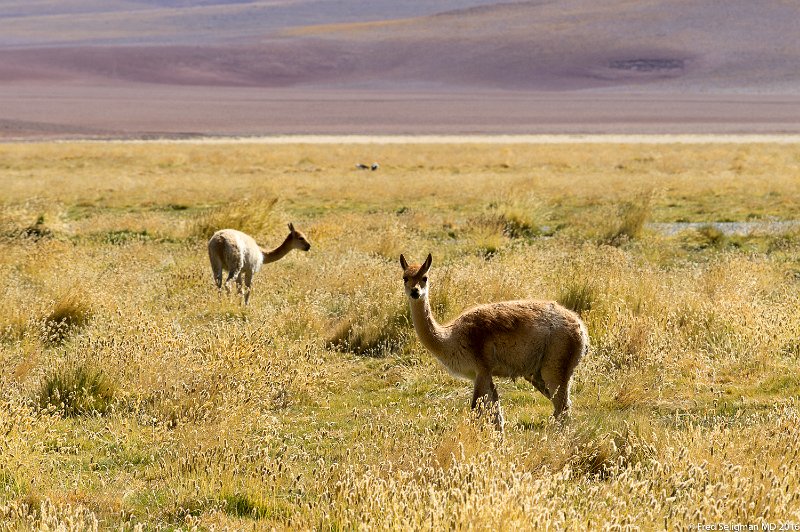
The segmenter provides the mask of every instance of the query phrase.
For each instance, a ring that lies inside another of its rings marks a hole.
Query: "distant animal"
[[[293,223],[288,223],[289,234],[279,246],[269,252],[261,249],[252,237],[240,231],[232,229],[225,229],[217,231],[208,242],[208,252],[214,279],[219,291],[223,288],[223,269],[229,272],[224,284],[226,292],[230,293],[229,281],[235,278],[237,286],[237,293],[243,294],[245,306],[249,302],[253,274],[258,272],[263,264],[274,262],[281,259],[293,249],[308,251],[311,245],[305,235],[294,228]],[[244,293],[241,287],[244,283]]]
[[[373,171],[375,171],[379,168],[379,164],[376,162],[375,162],[371,165],[370,169]]]
[[[576,314],[553,301],[521,300],[483,304],[467,310],[448,324],[440,325],[432,314],[430,303],[428,274],[433,257],[429,254],[424,264],[410,264],[400,255],[404,287],[409,300],[413,325],[422,344],[432,353],[451,375],[474,381],[471,408],[481,414],[488,410],[497,429],[502,431],[504,422],[499,403],[499,396],[492,377],[525,378],[554,404],[554,418],[562,419],[568,416],[570,408],[570,383],[574,370],[588,349],[589,341],[587,330],[583,322]]]
[[[367,165],[362,163],[358,163],[355,165],[357,169],[366,170],[370,168],[371,167]]]

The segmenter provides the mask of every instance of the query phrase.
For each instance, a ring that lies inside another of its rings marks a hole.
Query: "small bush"
[[[96,370],[84,364],[59,368],[45,377],[38,394],[38,403],[40,407],[54,410],[64,417],[74,417],[83,415],[104,414],[109,410],[115,398],[116,386],[102,371]]]

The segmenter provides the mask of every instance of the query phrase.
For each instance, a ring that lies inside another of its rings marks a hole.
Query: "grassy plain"
[[[216,145],[56,143],[0,145],[0,518],[3,528],[159,528],[398,529],[685,528],[696,523],[800,523],[800,373],[800,231],[730,237],[706,227],[665,237],[648,228],[649,222],[789,220],[800,219],[800,145]],[[502,438],[469,416],[470,384],[450,378],[415,339],[400,281],[399,252],[418,260],[433,253],[432,302],[441,321],[478,302],[527,297],[556,299],[582,312],[593,346],[575,374],[572,423],[562,429],[550,423],[551,405],[526,382],[499,382],[508,427]],[[281,242],[288,220],[307,233],[314,247],[266,267],[256,278],[250,308],[215,294],[204,241],[215,228],[234,226],[251,233],[267,248]],[[356,171],[355,162],[381,162],[378,172]]]

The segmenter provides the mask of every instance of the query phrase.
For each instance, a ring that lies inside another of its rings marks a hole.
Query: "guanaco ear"
[[[408,264],[403,254],[401,254],[400,257],[400,264],[402,268],[404,271],[408,268]]]
[[[293,225],[294,224],[290,222],[288,225],[290,232],[295,232],[295,230]]]
[[[429,253],[427,257],[420,270],[420,274],[426,274],[429,269],[432,263],[432,255]]]

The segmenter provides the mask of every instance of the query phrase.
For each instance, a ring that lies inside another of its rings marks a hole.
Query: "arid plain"
[[[730,236],[703,224],[665,237],[651,223],[796,220],[800,158],[797,144],[422,144],[6,143],[0,147],[2,299],[1,516],[10,529],[51,527],[246,528],[538,528],[683,527],[702,522],[775,523],[800,520],[798,443],[800,240],[797,228]],[[549,402],[525,382],[498,381],[508,423],[503,438],[468,414],[470,383],[450,378],[416,339],[409,317],[398,261],[401,252],[418,261],[432,252],[431,297],[436,315],[443,321],[478,302],[525,297],[554,299],[582,313],[593,345],[575,374],[573,420],[564,428],[551,423]],[[213,230],[237,226],[271,248],[285,236],[287,220],[308,234],[313,248],[267,266],[257,275],[250,307],[216,293],[204,245]],[[357,171],[354,161],[380,161],[379,171]]]

